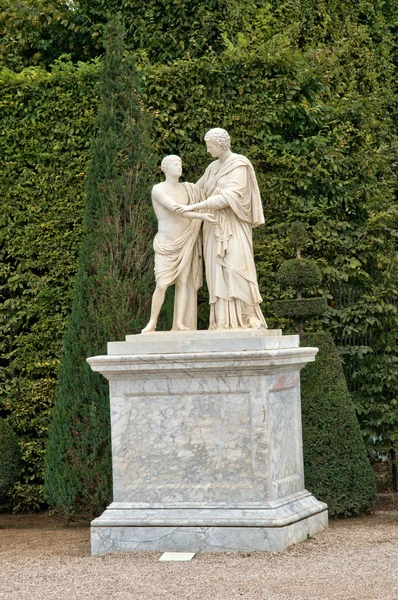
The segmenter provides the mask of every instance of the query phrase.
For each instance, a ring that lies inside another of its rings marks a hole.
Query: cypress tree
[[[276,275],[282,287],[292,287],[296,293],[296,299],[281,300],[276,303],[276,312],[295,321],[300,337],[300,346],[320,348],[315,361],[306,365],[301,374],[301,391],[304,465],[306,487],[320,500],[328,504],[330,517],[357,515],[369,508],[375,494],[375,482],[345,378],[340,357],[330,333],[323,331],[312,333],[303,333],[303,324],[306,319],[323,315],[326,308],[326,300],[321,297],[302,298],[302,291],[313,289],[321,283],[321,275],[315,261],[301,258],[301,250],[309,240],[303,223],[295,222],[290,227],[290,240],[296,248],[296,258],[284,262]]]
[[[45,496],[50,505],[68,517],[77,512],[97,514],[111,500],[111,458],[108,384],[101,375],[92,372],[86,361],[87,357],[106,353],[106,343],[110,340],[124,339],[125,334],[139,330],[144,324],[143,312],[149,313],[148,280],[151,276],[153,225],[152,209],[150,205],[150,180],[152,175],[147,118],[142,108],[139,77],[133,58],[125,53],[123,31],[119,22],[115,20],[108,24],[105,36],[106,53],[102,66],[100,94],[101,104],[97,120],[98,131],[93,143],[87,182],[83,240],[80,253],[70,316],[65,337],[52,423],[50,427],[45,472]]]

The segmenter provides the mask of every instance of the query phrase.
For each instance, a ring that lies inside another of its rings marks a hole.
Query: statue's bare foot
[[[156,327],[156,321],[150,320],[146,327],[145,328],[141,330],[141,333],[146,333],[155,331]]]
[[[176,323],[176,330],[181,331],[187,331],[191,328],[185,326],[183,323]]]
[[[249,322],[249,327],[253,329],[260,329],[262,328],[262,324],[260,320],[255,317],[250,317]]]

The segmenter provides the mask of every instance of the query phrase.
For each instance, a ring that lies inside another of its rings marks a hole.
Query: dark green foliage
[[[18,71],[28,66],[37,65],[48,67],[62,55],[68,54],[73,61],[86,60],[95,56],[102,49],[98,41],[99,27],[92,24],[89,19],[74,3],[62,2],[55,0],[0,0],[0,65]]]
[[[21,451],[16,434],[14,432],[8,422],[4,419],[0,418],[0,501],[3,501],[11,488],[18,480],[20,476],[21,466]]]
[[[320,285],[322,279],[320,271],[317,265],[313,260],[303,259],[291,259],[283,262],[277,273],[276,278],[279,284],[284,287],[292,287],[298,289],[310,289]]]
[[[82,209],[88,147],[94,130],[94,117],[98,107],[97,91],[98,69],[96,65],[81,65],[75,68],[70,64],[61,64],[50,73],[33,68],[20,74],[3,71],[0,75],[2,122],[2,134],[0,138],[0,153],[2,157],[0,230],[0,415],[10,415],[10,423],[18,436],[23,458],[21,477],[13,491],[12,508],[17,511],[38,509],[43,505],[42,487],[44,464],[44,448],[52,406],[66,316],[70,309],[71,291],[76,270],[76,258],[81,236]]]
[[[275,312],[282,317],[288,318],[298,322],[309,318],[322,316],[327,311],[327,300],[323,297],[316,297],[314,298],[301,298],[280,300],[275,302]]]
[[[110,423],[108,383],[100,374],[92,372],[86,361],[87,357],[106,353],[106,341],[120,339],[142,327],[149,305],[150,295],[148,283],[152,280],[151,270],[153,229],[149,179],[151,175],[148,140],[147,122],[139,100],[139,81],[134,61],[124,56],[123,37],[119,24],[112,22],[108,29],[106,45],[107,49],[101,73],[101,105],[97,121],[98,132],[93,145],[87,183],[87,198],[84,223],[84,235],[73,296],[72,307],[65,338],[53,418],[49,432],[49,441],[46,457],[45,494],[49,504],[68,516],[76,511],[97,514],[111,499]]]
[[[309,241],[309,237],[306,229],[303,223],[299,221],[294,221],[296,222],[291,223],[289,229],[289,237],[291,241],[294,248],[298,248],[302,249],[307,245]]]
[[[225,33],[233,40],[256,13],[257,7],[262,5],[264,1],[242,0],[154,0],[101,0],[80,0],[79,4],[83,13],[87,14],[92,22],[105,22],[110,15],[120,14],[127,32],[126,40],[129,48],[142,51],[152,62],[166,62],[185,57],[197,57],[222,50],[224,46],[223,38]]]
[[[348,392],[340,358],[331,335],[326,332],[310,333],[300,335],[300,345],[306,347],[319,347],[315,363],[309,363],[301,372],[301,386],[304,464],[306,488],[312,492],[316,498],[327,503],[329,507],[329,513],[331,517],[358,515],[369,508],[376,491],[374,478],[353,406]]]
[[[284,299],[275,302],[275,311],[279,316],[289,318],[297,323],[297,331],[303,332],[303,322],[310,317],[320,317],[326,312],[327,306],[326,298],[302,298],[302,292],[313,288],[321,283],[321,273],[315,261],[301,258],[301,245],[305,244],[309,239],[304,226],[298,220],[289,226],[289,234],[290,240],[296,244],[296,248],[297,258],[286,261],[282,264],[277,273],[277,280],[283,288],[293,288],[296,294],[296,299]]]

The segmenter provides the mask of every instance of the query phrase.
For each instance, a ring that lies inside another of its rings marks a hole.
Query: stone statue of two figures
[[[204,259],[210,306],[210,329],[259,329],[267,327],[260,305],[262,300],[259,292],[252,248],[252,229],[264,223],[264,218],[259,189],[253,167],[246,157],[231,152],[229,133],[219,127],[206,132],[205,139],[207,150],[215,159],[196,184],[178,182],[182,172],[182,160],[177,156],[168,156],[163,159],[161,167],[165,175],[165,181],[154,186],[152,192],[152,201],[158,221],[158,232],[154,240],[156,289],[153,295],[150,320],[143,333],[154,331],[168,285],[176,284],[173,329],[183,331],[196,328],[197,312],[197,290],[202,286],[202,255]]]

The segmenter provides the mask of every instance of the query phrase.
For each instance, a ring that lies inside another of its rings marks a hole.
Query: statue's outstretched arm
[[[217,220],[213,215],[206,213],[198,214],[190,210],[191,205],[180,205],[175,202],[169,195],[156,189],[152,189],[152,198],[156,201],[162,206],[171,212],[174,212],[180,216],[185,218],[192,219],[198,219],[216,224]],[[181,208],[187,209],[183,211],[180,211]]]
[[[221,195],[210,196],[210,197],[204,201],[194,204],[188,206],[176,205],[179,208],[175,211],[179,214],[185,213],[189,210],[190,211],[205,210],[214,209],[219,210],[228,206],[229,206],[228,201]]]

